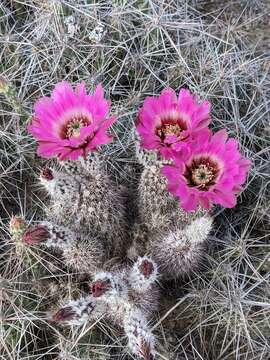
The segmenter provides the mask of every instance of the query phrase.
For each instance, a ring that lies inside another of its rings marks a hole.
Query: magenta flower
[[[32,123],[27,129],[37,140],[39,144],[37,154],[43,157],[48,158],[56,156],[63,160],[75,160],[80,156],[85,156],[87,152],[96,150],[98,146],[109,142],[112,138],[106,132],[110,125],[116,121],[114,117],[107,118],[109,110],[109,102],[105,100],[102,86],[98,85],[93,95],[87,95],[84,83],[78,84],[74,91],[68,82],[63,81],[57,84],[52,93],[51,97],[43,97],[36,102],[34,108],[35,113]]]
[[[188,148],[189,143],[193,141],[197,136],[198,132],[202,133],[209,124],[210,120],[210,103],[206,101],[198,103],[193,95],[187,89],[181,89],[178,98],[173,90],[169,88],[162,91],[160,97],[147,97],[142,107],[139,112],[137,130],[141,138],[141,146],[148,150],[157,150],[166,159],[170,159],[175,152],[185,152]]]
[[[238,144],[236,140],[231,138],[227,140],[227,134],[225,130],[219,130],[216,134],[201,136],[199,141],[190,145],[190,152],[186,154],[185,158],[178,156],[174,158],[174,164],[164,166],[162,171],[168,180],[168,190],[180,199],[180,205],[184,210],[189,211],[195,210],[199,204],[204,208],[209,209],[212,204],[219,204],[230,209],[236,205],[236,196],[242,189],[241,185],[245,182],[246,178],[251,162],[243,157],[238,150]]]

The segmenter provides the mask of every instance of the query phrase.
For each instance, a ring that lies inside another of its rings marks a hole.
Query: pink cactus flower
[[[205,130],[209,124],[210,120],[210,103],[206,101],[198,103],[195,97],[187,89],[181,89],[178,98],[172,89],[169,88],[162,91],[160,97],[147,97],[142,107],[139,112],[138,119],[137,131],[141,138],[141,146],[148,150],[156,150],[166,159],[170,159],[175,152],[184,152],[188,151],[189,143],[196,139],[197,134]]]
[[[74,90],[68,82],[63,81],[57,84],[52,93],[51,97],[44,97],[36,101],[34,108],[34,118],[28,130],[38,141],[38,147],[37,154],[43,157],[48,158],[56,156],[63,160],[75,160],[80,156],[85,156],[87,152],[96,150],[98,146],[108,143],[112,138],[107,134],[107,130],[115,121],[114,117],[108,118],[109,106],[109,102],[105,100],[102,86],[98,85],[93,95],[87,95],[84,83],[78,84]]]
[[[236,140],[232,138],[228,139],[227,132],[223,129],[212,135],[206,134],[205,136],[201,136],[198,142],[191,144],[190,151],[184,158],[174,157],[174,164],[164,166],[162,171],[168,180],[168,190],[180,199],[180,205],[184,210],[189,211],[195,210],[199,204],[204,208],[208,209],[214,204],[219,204],[227,208],[233,208],[236,204],[236,196],[242,189],[241,185],[245,182],[246,178],[251,162],[243,157],[238,150],[238,144]]]

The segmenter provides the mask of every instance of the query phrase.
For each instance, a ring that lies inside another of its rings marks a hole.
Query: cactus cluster
[[[269,100],[269,0],[216,1],[184,0],[107,1],[3,0],[0,5],[1,50],[0,99],[0,359],[86,360],[137,359],[233,359],[260,360],[269,358],[269,146],[270,123]],[[253,162],[246,186],[243,182],[244,163],[240,164],[235,142],[240,153]],[[207,129],[220,137],[213,143],[196,137]],[[211,147],[212,153],[199,164],[193,159]],[[227,176],[220,186],[220,167],[224,158]],[[244,189],[237,205],[232,211],[223,208],[235,206],[235,194]],[[187,173],[171,155],[188,166]],[[214,182],[219,186],[215,194],[210,194]],[[218,203],[213,212],[203,208]],[[206,190],[196,195],[196,189]],[[174,184],[175,173],[178,183]]]
[[[98,153],[72,162],[59,162],[53,167],[43,167],[40,176],[40,183],[47,190],[50,200],[46,210],[46,219],[30,225],[22,230],[19,225],[18,235],[26,246],[35,246],[42,247],[61,256],[66,268],[81,274],[86,274],[89,279],[89,290],[79,298],[68,302],[52,315],[51,320],[60,325],[81,325],[87,322],[94,322],[102,318],[122,328],[127,338],[129,350],[139,358],[147,360],[154,359],[156,341],[149,325],[159,305],[159,287],[157,281],[158,276],[160,282],[190,274],[196,269],[204,255],[206,247],[206,241],[212,226],[212,218],[204,209],[189,214],[180,209],[178,203],[167,190],[166,180],[160,173],[161,161],[144,160],[142,171],[138,186],[138,216],[129,230],[125,206],[125,197],[122,189],[118,187],[106,172],[103,155]],[[146,151],[143,158],[148,159]],[[138,162],[142,163],[139,155]]]

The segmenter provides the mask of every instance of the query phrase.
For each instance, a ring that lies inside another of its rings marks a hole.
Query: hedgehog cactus
[[[107,308],[106,304],[99,302],[91,295],[86,295],[88,296],[83,296],[76,300],[73,300],[69,302],[52,315],[52,320],[57,323],[60,323],[68,325],[82,325],[87,322],[93,321],[94,322],[102,317],[107,314]]]
[[[178,221],[185,215],[183,211],[180,210],[176,199],[167,191],[167,183],[165,178],[160,174],[161,168],[160,164],[147,166],[143,170],[139,184],[139,220],[143,223],[147,223],[147,227],[151,231],[157,228],[162,229],[170,228],[170,226],[173,222]]]
[[[153,360],[155,355],[154,345],[155,341],[143,312],[138,309],[131,309],[127,313],[124,319],[124,328],[126,335],[128,339],[128,345],[132,352],[132,353],[145,360]]]
[[[106,259],[104,246],[100,238],[86,236],[83,232],[79,233],[74,232],[61,225],[57,225],[47,222],[42,222],[36,225],[28,227],[25,231],[22,237],[22,241],[27,245],[41,245],[55,250],[61,253],[65,264],[72,269],[82,272],[91,273],[101,267]]]
[[[212,228],[213,219],[209,216],[205,216],[199,217],[183,228],[179,227],[172,228],[166,235],[154,237],[154,236],[150,239],[149,248],[149,253],[151,250],[151,255],[159,265],[161,273],[167,278],[172,279],[190,274],[197,269],[204,259],[207,247],[207,239]]]
[[[72,164],[68,163],[60,164],[63,168],[59,171],[45,167],[42,171],[40,177],[41,184],[44,186],[51,198],[51,203],[47,213],[48,218],[57,223],[62,225],[67,226],[77,232],[84,232],[88,235],[96,236],[104,238],[106,249],[111,251],[111,256],[122,256],[125,250],[126,238],[126,225],[122,193],[109,177],[101,163],[99,156],[86,158]]]
[[[87,322],[93,322],[103,317],[114,324],[123,328],[128,340],[128,345],[133,354],[145,360],[149,360],[154,358],[154,338],[148,325],[149,319],[158,306],[158,289],[156,284],[157,276],[157,266],[149,257],[139,258],[131,268],[127,267],[111,272],[102,272],[96,273],[90,287],[90,294],[75,301],[71,301],[55,313],[51,318],[57,323],[65,323],[71,325],[81,325]]]
[[[188,275],[198,267],[205,254],[208,236],[211,230],[213,221],[209,212],[201,208],[189,214],[179,207],[178,201],[167,191],[168,184],[166,179],[161,173],[162,166],[162,161],[157,159],[156,165],[153,164],[151,151],[141,150],[139,160],[144,166],[139,184],[139,205],[138,210],[139,214],[139,218],[134,228],[134,234],[133,253],[138,254],[148,253],[153,257],[159,266],[162,275],[166,278],[176,278],[183,275]]]

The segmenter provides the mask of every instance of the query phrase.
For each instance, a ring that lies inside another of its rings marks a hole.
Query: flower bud
[[[47,167],[44,167],[42,170],[40,175],[42,179],[49,181],[53,180],[54,177],[53,176],[52,170]]]
[[[52,317],[52,320],[56,322],[60,322],[72,320],[74,317],[75,313],[71,306],[67,306],[69,307],[65,307],[56,312]]]
[[[110,290],[112,286],[111,285],[111,281],[108,279],[104,280],[98,280],[92,283],[91,288],[91,290],[93,297],[100,297],[104,294],[109,290]]]
[[[147,278],[149,278],[152,273],[153,273],[154,269],[153,263],[145,259],[146,260],[143,260],[139,267],[140,272]]]
[[[36,225],[34,226],[29,228],[24,232],[22,240],[27,244],[30,245],[39,244],[49,239],[50,235],[49,231],[47,230],[45,226],[41,225]]]

